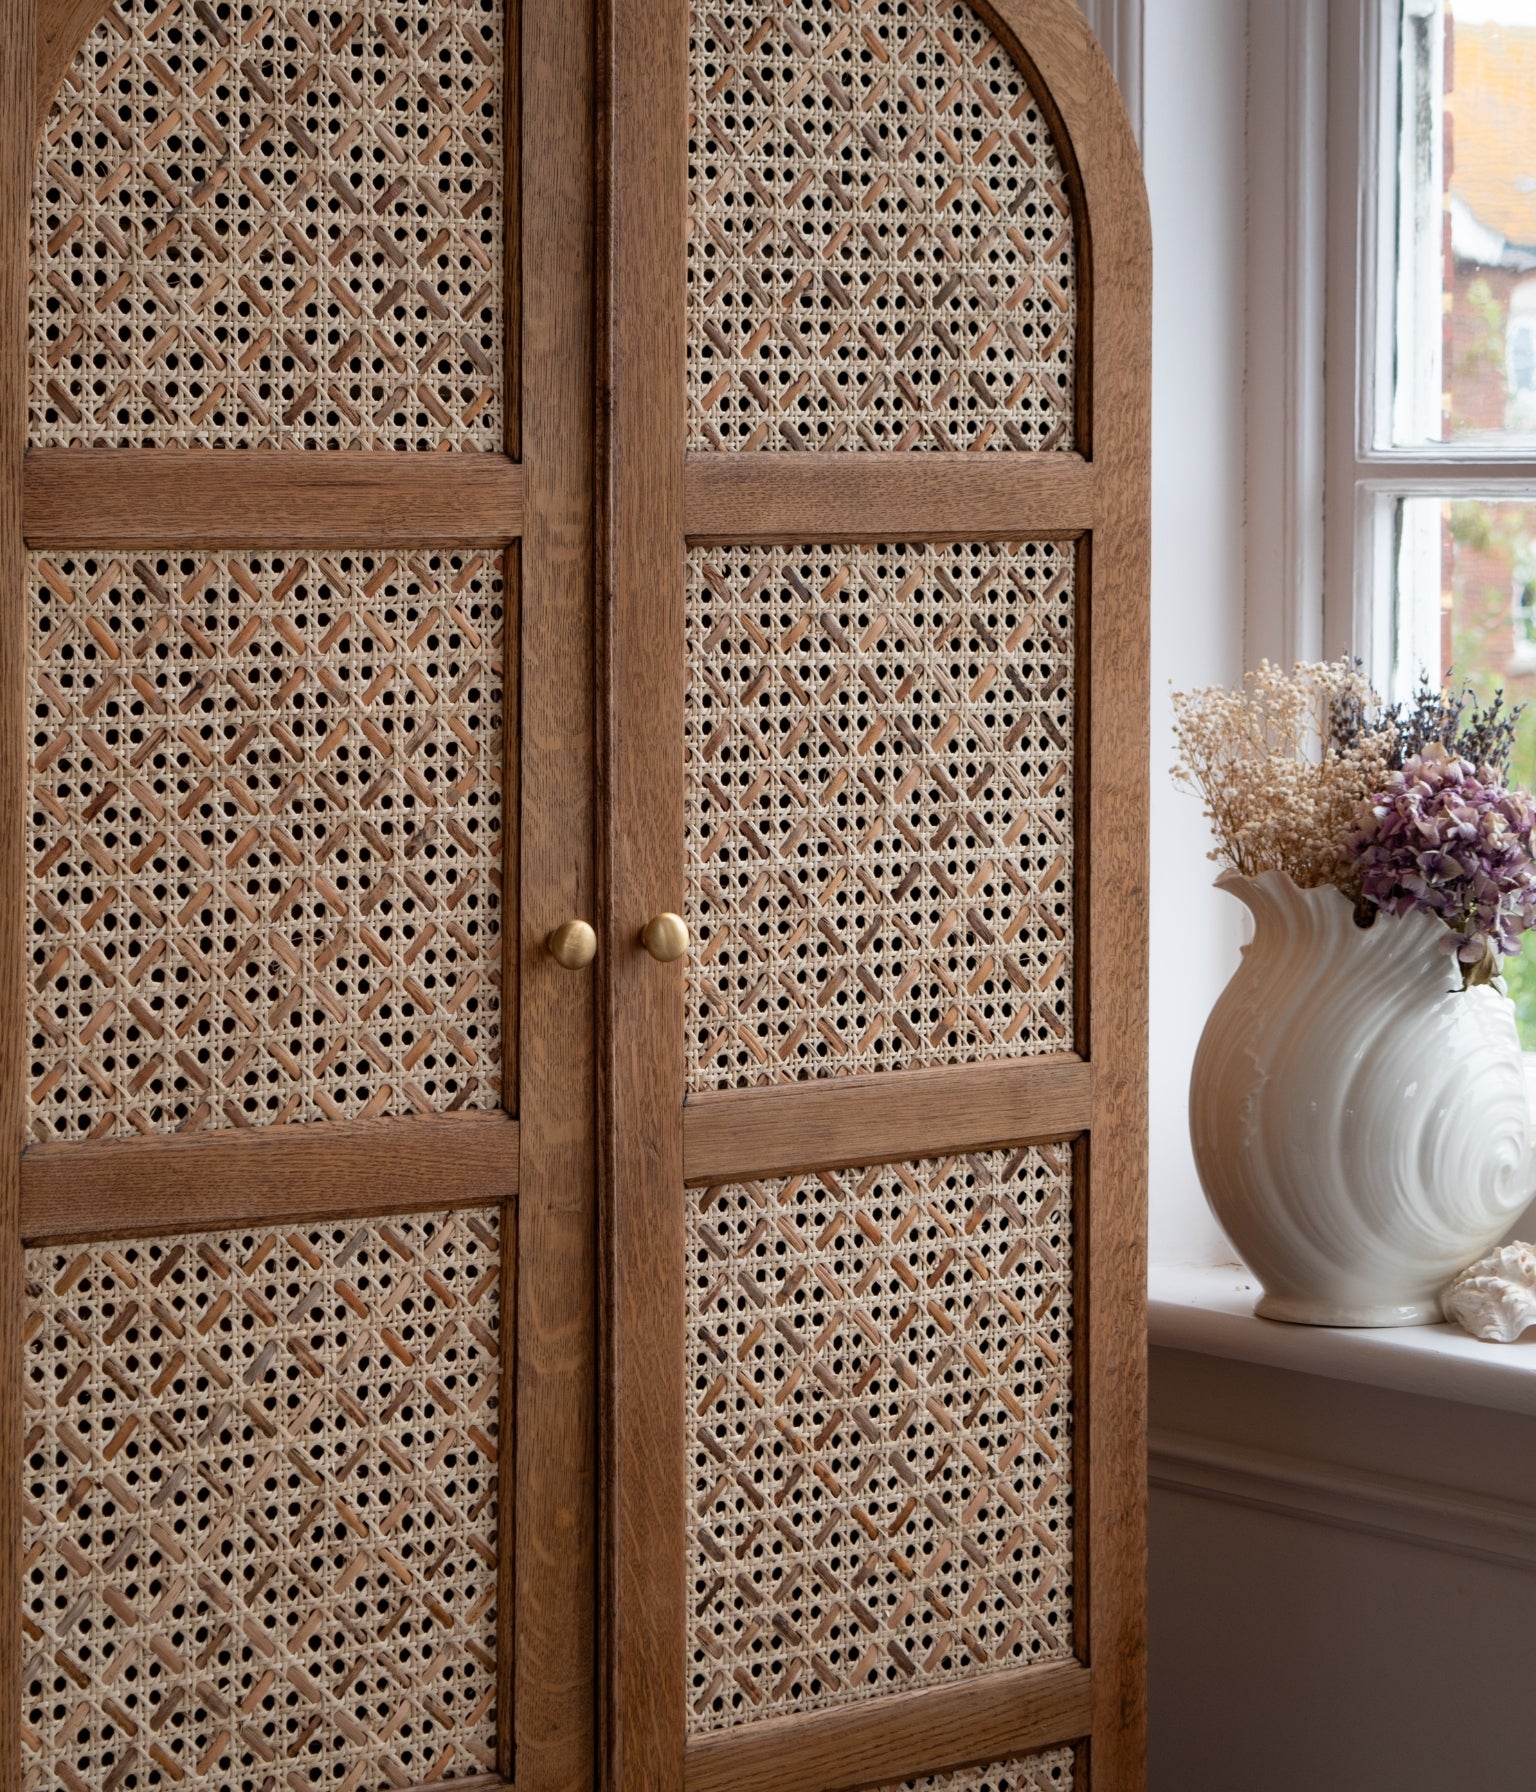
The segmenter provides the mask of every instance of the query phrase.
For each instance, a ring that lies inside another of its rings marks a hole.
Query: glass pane
[[[1430,498],[1402,500],[1399,509],[1395,662],[1391,678],[1392,696],[1405,696],[1423,671],[1439,683],[1470,684],[1484,699],[1501,689],[1512,703],[1529,705],[1519,723],[1510,776],[1514,783],[1536,790],[1536,497],[1527,502]],[[1514,996],[1522,1039],[1527,1051],[1536,1052],[1536,934],[1530,934],[1522,958],[1507,961],[1505,975]]]
[[[1404,0],[1397,74],[1399,124],[1395,375],[1392,438],[1398,446],[1450,441],[1527,447],[1536,440],[1536,103],[1536,0]]]

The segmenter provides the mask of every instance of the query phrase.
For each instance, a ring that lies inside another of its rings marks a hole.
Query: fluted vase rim
[[[1336,884],[1329,883],[1301,886],[1283,869],[1269,869],[1251,876],[1229,867],[1222,870],[1213,881],[1213,888],[1232,894],[1250,906],[1249,893],[1259,893],[1273,900],[1316,902],[1328,907],[1336,898],[1353,914],[1356,906],[1353,898]],[[1445,925],[1437,917],[1421,910],[1411,910],[1398,914],[1376,911],[1375,922],[1424,926],[1438,933]]]

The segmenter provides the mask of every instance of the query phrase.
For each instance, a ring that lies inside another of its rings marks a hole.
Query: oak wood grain
[[[9,0],[0,10],[0,595],[0,848],[0,1187],[0,1685],[0,1787],[21,1786],[22,1630],[22,1504],[24,1437],[22,1324],[24,1307],[21,1164],[26,1124],[26,870],[28,846],[26,614],[22,474],[27,425],[27,278],[36,17],[33,0]]]
[[[501,76],[504,148],[503,227],[503,452],[515,462],[522,459],[522,336],[523,318],[522,291],[523,202],[522,183],[523,135],[523,51],[519,0],[503,0],[505,11]]]
[[[1092,1674],[1079,1664],[1064,1664],[997,1674],[973,1681],[869,1699],[852,1707],[760,1721],[690,1744],[685,1757],[685,1792],[839,1792],[1014,1758],[1086,1735],[1093,1713]]]
[[[702,542],[747,543],[956,539],[970,541],[1014,538],[1026,529],[1034,538],[1072,537],[1093,525],[1097,484],[1094,469],[1076,453],[1000,453],[942,454],[895,452],[689,453],[686,463],[686,529],[690,539]]]
[[[684,1174],[690,1184],[708,1184],[808,1170],[887,1162],[1004,1145],[1067,1140],[1089,1126],[1093,1112],[1094,1068],[1075,1055],[1056,1055],[974,1065],[894,1072],[728,1091],[691,1097],[684,1111]]]
[[[1078,718],[1087,804],[1078,822],[1079,1046],[1095,1065],[1094,1106],[1089,1135],[1076,1146],[1079,1291],[1076,1325],[1088,1346],[1076,1364],[1075,1468],[1078,1653],[1094,1664],[1094,1715],[1087,1752],[1090,1792],[1140,1792],[1145,1780],[1145,1333],[1149,726],[1149,536],[1151,245],[1145,191],[1134,139],[1107,64],[1077,8],[1063,0],[978,0],[1032,76],[1065,157],[1083,251],[1077,442],[1096,469],[1096,518],[1086,552],[1080,664],[1086,664],[1086,711]]]
[[[515,1192],[500,1203],[500,1363],[498,1455],[499,1464],[496,1548],[496,1750],[503,1771],[487,1777],[492,1784],[508,1783],[515,1757],[515,1722],[517,1687],[516,1619],[518,1590],[517,1523],[518,1361],[520,1277],[519,1208]]]
[[[28,95],[29,115],[36,131],[41,130],[54,96],[77,50],[110,4],[112,0],[40,0],[37,10],[36,47],[32,87]]]
[[[522,951],[519,930],[521,875],[521,543],[511,543],[505,554],[502,809],[502,885],[501,990],[502,1100],[515,1114],[519,1098]],[[505,1478],[499,1485],[497,1523],[496,1665],[497,1757],[502,1773],[510,1777],[515,1759],[517,1563],[517,1498],[516,1448],[518,1433],[518,1328],[520,1255],[504,1248],[501,1263],[502,1324],[499,1457]],[[502,1239],[515,1238],[519,1213],[515,1195],[505,1203],[502,1216]]]
[[[638,940],[651,915],[683,908],[683,785],[680,773],[684,687],[684,395],[689,0],[607,0],[608,151],[606,340],[607,822],[606,1109],[604,1127],[607,1276],[607,1553],[604,1590],[609,1707],[602,1781],[609,1787],[682,1792],[686,1594],[683,1486],[684,1408],[683,966],[653,962]]]
[[[259,545],[265,547],[501,545],[522,534],[523,469],[502,454],[353,451],[149,449],[32,449],[25,455],[25,539],[34,548],[138,547]]]
[[[579,973],[561,969],[544,950],[548,932],[570,917],[596,921],[594,540],[596,525],[596,24],[592,0],[522,0],[518,12],[520,122],[516,133],[520,194],[520,435],[526,475],[526,527],[520,550],[522,642],[520,762],[519,1069],[522,1175],[520,1195],[513,1627],[502,1635],[502,1661],[517,1683],[504,1688],[503,1770],[522,1792],[590,1792],[597,1758],[597,993],[601,962]]]
[[[163,1234],[193,1228],[421,1210],[500,1201],[516,1192],[519,1178],[519,1126],[504,1112],[479,1112],[454,1115],[227,1129],[186,1135],[33,1145],[20,1158],[21,1227],[28,1244]]]

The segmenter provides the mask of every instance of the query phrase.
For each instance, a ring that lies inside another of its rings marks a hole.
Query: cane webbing
[[[700,1089],[1060,1051],[1073,1046],[1074,559],[1071,544],[1031,543],[695,548],[688,553],[686,761],[687,914],[698,943],[686,969],[689,1086]]]
[[[495,1209],[32,1250],[27,1253],[23,1727],[24,1792],[279,1792],[317,1785],[364,1792],[486,1772],[495,1766],[499,1223]]]
[[[972,1768],[913,1779],[876,1789],[872,1792],[1070,1792],[1073,1785],[1073,1755],[1070,1749],[1060,1748],[988,1767]]]
[[[33,554],[30,563],[30,1076],[33,1134],[39,1141],[496,1107],[501,1102],[502,570],[495,552],[351,550],[323,554],[222,551]]]
[[[1076,251],[1061,157],[1023,75],[996,36],[969,6],[930,0],[696,0],[692,11],[689,287],[689,441],[695,447],[721,449],[1061,449],[1073,446]]]
[[[386,9],[189,0],[116,0],[75,55],[42,131],[32,215],[30,439],[35,446],[500,449],[503,441],[503,0],[408,0]]]
[[[688,1670],[690,1731],[712,1732],[762,1716],[829,1707],[1069,1656],[1072,1651],[1072,1159],[1067,1147],[1042,1147],[713,1187],[688,1193]]]

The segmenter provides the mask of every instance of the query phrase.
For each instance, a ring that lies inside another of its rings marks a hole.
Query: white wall
[[[1244,518],[1245,196],[1246,8],[1234,0],[1146,0],[1143,53],[1144,153],[1153,227],[1154,325],[1152,611],[1153,721],[1151,935],[1151,1252],[1153,1262],[1220,1261],[1232,1256],[1199,1191],[1190,1154],[1186,1114],[1189,1068],[1205,1018],[1237,960],[1239,906],[1211,889],[1210,837],[1197,800],[1172,786],[1171,689],[1236,681],[1243,664]]]
[[[1527,1633],[1536,1574],[1410,1544],[1206,1499],[1162,1492],[1152,1503],[1151,1578],[1156,1624],[1151,1672],[1149,1792],[1455,1792],[1463,1788],[1528,1788],[1536,1771],[1523,1713],[1530,1707],[1532,1662]],[[1173,1633],[1181,1640],[1176,1651],[1162,1645]]]
[[[1149,1792],[1446,1792],[1536,1784],[1529,1720],[1536,1590],[1536,1418],[1169,1350],[1153,1350]]]

